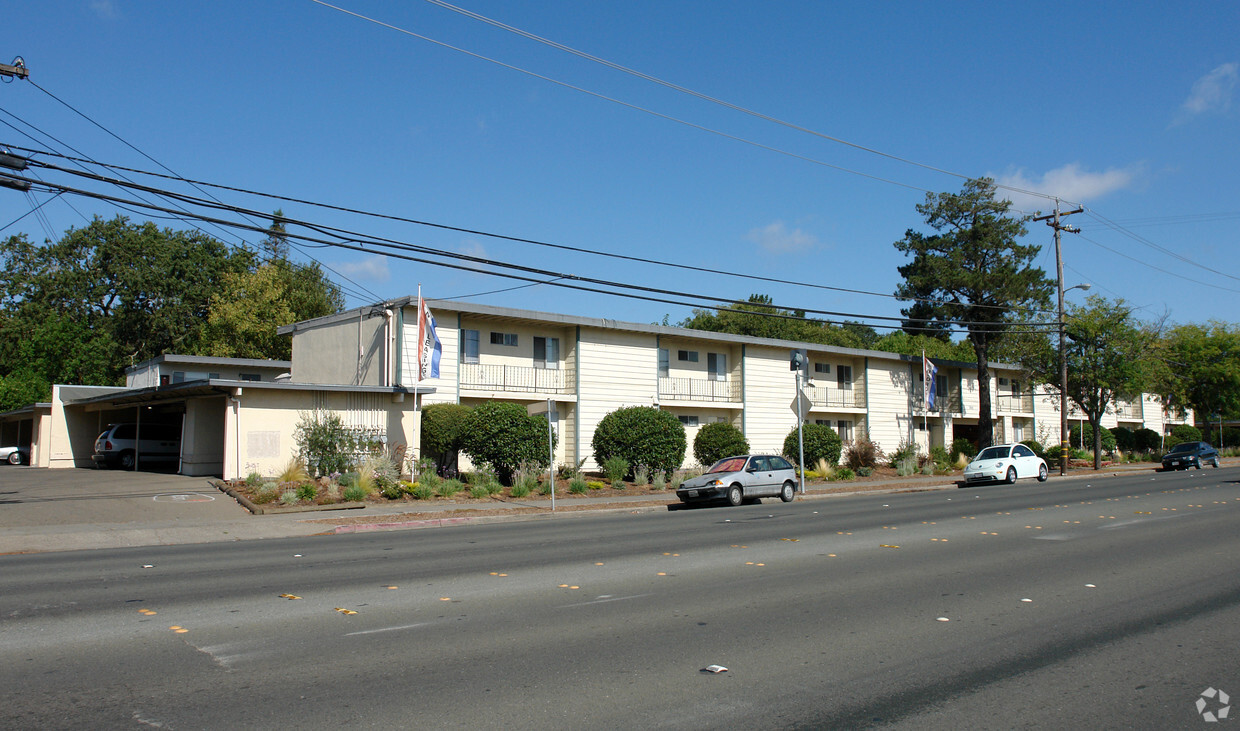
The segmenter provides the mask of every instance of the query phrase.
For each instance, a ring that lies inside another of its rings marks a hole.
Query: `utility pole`
[[[1060,213],[1060,200],[1056,197],[1054,213],[1046,216],[1034,217],[1035,221],[1043,220],[1054,229],[1054,236],[1057,272],[1058,318],[1059,357],[1060,375],[1060,415],[1061,447],[1060,476],[1066,475],[1068,467],[1070,448],[1067,424],[1067,385],[1066,334],[1065,329],[1063,264],[1060,237],[1060,232],[1079,233],[1080,229],[1061,223],[1061,217],[1083,212],[1083,208]]]
[[[16,57],[12,64],[0,64],[0,76],[15,78],[20,78],[24,79],[28,77],[29,72],[24,63],[24,60],[20,57]]]

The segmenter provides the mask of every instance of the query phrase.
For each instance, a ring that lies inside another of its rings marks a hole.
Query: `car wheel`
[[[1220,463],[1219,458],[1215,457],[1213,461],[1213,467],[1217,469],[1218,468],[1220,467]]]
[[[1017,477],[1017,473],[1015,467],[1009,467],[1006,477],[1006,484],[1015,484]]]
[[[17,465],[21,464],[21,455],[18,451],[13,451],[8,457],[8,462],[13,465]]]
[[[133,470],[136,464],[135,453],[127,450],[121,453],[119,459],[119,464],[122,469],[129,470]]]
[[[1037,476],[1038,482],[1045,482],[1048,478],[1048,470],[1045,464],[1039,466],[1038,478]]]
[[[1195,467],[1193,468],[1200,470],[1202,467],[1200,460],[1198,460],[1193,466]]]
[[[780,497],[781,501],[786,503],[794,501],[795,491],[794,485],[790,482],[785,482],[781,488]]]
[[[743,495],[741,487],[738,485],[732,485],[728,490],[726,494],[727,503],[732,506],[738,506],[742,504],[743,500]]]

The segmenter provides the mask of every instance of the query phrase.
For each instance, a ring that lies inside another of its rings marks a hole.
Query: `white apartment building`
[[[779,452],[787,433],[797,425],[796,377],[789,364],[791,350],[806,349],[810,363],[803,404],[805,420],[830,425],[845,441],[866,436],[888,452],[911,440],[924,450],[962,438],[977,439],[979,406],[977,371],[973,363],[936,362],[935,408],[928,412],[924,405],[920,357],[636,323],[437,300],[427,301],[435,317],[442,353],[439,378],[417,382],[417,298],[409,298],[282,327],[281,331],[292,336],[292,382],[431,389],[413,407],[445,402],[473,405],[496,399],[527,404],[550,403],[550,417],[558,433],[556,462],[593,468],[591,438],[602,417],[623,406],[653,406],[674,413],[685,426],[691,464],[693,439],[702,424],[729,422],[744,432],[753,450]],[[1048,445],[1059,443],[1058,396],[1043,389],[1031,389],[1017,366],[995,363],[991,368],[992,415],[995,441],[1037,439]],[[1149,395],[1118,404],[1102,425],[1152,428],[1162,433],[1173,422]]]

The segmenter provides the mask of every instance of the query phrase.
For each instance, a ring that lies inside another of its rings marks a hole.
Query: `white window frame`
[[[461,340],[461,362],[467,364],[478,364],[480,361],[480,331],[475,329],[463,329]]]

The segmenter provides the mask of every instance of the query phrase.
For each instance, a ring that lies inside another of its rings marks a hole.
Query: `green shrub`
[[[833,481],[846,481],[855,479],[856,475],[853,470],[847,467],[838,467],[833,472],[831,479]]]
[[[618,409],[604,416],[597,426],[592,441],[593,454],[597,464],[602,465],[611,457],[618,457],[627,461],[629,465],[646,465],[652,469],[669,471],[677,469],[683,463],[686,449],[686,440],[684,428],[677,417],[669,412],[651,407],[636,406]]]
[[[476,463],[490,465],[503,483],[511,484],[514,472],[524,463],[530,463],[546,469],[550,463],[547,424],[545,418],[529,416],[524,406],[515,403],[492,401],[475,407],[469,415],[461,441],[462,450]]]
[[[630,463],[622,457],[618,456],[611,456],[601,466],[603,474],[607,478],[609,482],[615,482],[623,479],[628,474]]]
[[[742,432],[730,423],[719,422],[706,424],[698,431],[693,444],[693,453],[696,460],[704,466],[709,466],[726,457],[745,454],[749,452],[749,444]]]
[[[481,499],[489,497],[490,493],[487,487],[483,485],[475,485],[470,488],[469,492],[471,497],[477,499]]]
[[[666,474],[663,470],[658,470],[653,473],[651,480],[651,489],[661,491],[665,489],[666,483]]]
[[[952,460],[948,454],[947,450],[941,446],[936,446],[931,448],[929,457],[932,464],[935,469],[950,469],[952,464]]]
[[[1185,424],[1175,425],[1170,434],[1167,443],[1170,447],[1184,442],[1199,441],[1203,440],[1201,431],[1192,425]]]
[[[262,475],[254,470],[247,476],[245,481],[248,486],[253,487],[259,487],[264,481]]]
[[[283,491],[280,497],[280,502],[285,505],[293,505],[297,504],[299,500],[298,495],[296,490],[290,488]]]
[[[432,460],[437,468],[450,470],[449,474],[456,474],[459,453],[462,449],[463,439],[472,408],[466,405],[450,403],[435,403],[422,408],[420,442],[422,453]]]
[[[856,474],[861,477],[870,477],[874,471],[874,467],[867,466],[863,466],[856,469]]]
[[[1162,444],[1162,439],[1158,432],[1154,430],[1146,428],[1139,428],[1134,434],[1134,449],[1144,452],[1151,452],[1160,451]]]
[[[411,496],[418,500],[430,500],[435,497],[436,489],[427,484],[420,482],[414,489]]]
[[[911,461],[915,470],[918,463],[918,448],[916,444],[911,442],[902,441],[896,449],[889,456],[889,466],[894,467],[898,469],[901,463]]]
[[[906,457],[895,463],[896,474],[901,477],[905,477],[910,476],[916,472],[917,468],[917,462],[915,457]]]
[[[867,469],[871,471],[879,465],[883,456],[877,445],[862,436],[856,439],[849,445],[845,455],[845,465],[859,474],[861,469]]]
[[[1115,440],[1116,448],[1125,452],[1130,452],[1135,449],[1136,439],[1134,431],[1125,427],[1119,426],[1111,430]]]
[[[1054,464],[1059,464],[1061,460],[1062,448],[1060,445],[1056,444],[1045,449],[1043,458],[1049,465]]]
[[[623,480],[613,480],[611,484],[611,488],[618,490],[625,490],[627,486]]]
[[[405,494],[401,487],[398,483],[393,483],[388,485],[384,485],[380,490],[384,497],[390,500],[395,500],[400,498]]]
[[[339,475],[338,482],[343,488],[358,486],[359,473],[350,471],[351,472],[345,472]]]
[[[306,501],[313,501],[317,496],[317,486],[313,483],[301,483],[295,488],[298,499]]]
[[[971,460],[978,452],[976,445],[970,440],[966,438],[957,438],[952,441],[950,453],[953,457],[959,454],[963,454]]]
[[[453,479],[446,479],[440,483],[436,491],[441,497],[448,498],[452,498],[463,489],[463,485],[459,480]]]
[[[825,425],[805,423],[802,427],[800,440],[803,441],[804,453],[804,464],[809,465],[815,464],[820,460],[826,460],[827,464],[833,466],[838,465],[842,449],[841,439],[833,429]],[[799,443],[798,430],[794,427],[786,436],[783,447],[783,454],[796,464],[799,458]]]
[[[521,481],[512,485],[509,491],[511,497],[516,498],[526,498],[530,493],[530,488],[527,482]]]
[[[350,485],[345,487],[342,496],[345,501],[353,502],[362,501],[366,498],[366,492],[356,485]]]
[[[575,476],[570,480],[568,489],[571,494],[585,494],[588,488],[586,481],[579,476]]]
[[[1094,439],[1092,425],[1086,423],[1072,426],[1070,430],[1070,442],[1072,446],[1083,445],[1079,448],[1092,452],[1094,445]],[[1103,453],[1112,453],[1116,447],[1116,439],[1107,427],[1101,427],[1101,443]],[[1082,430],[1083,432],[1083,443],[1082,440]]]
[[[354,432],[346,427],[338,415],[329,413],[317,412],[311,414],[301,414],[294,433],[294,439],[299,451],[300,456],[314,477],[322,476],[345,471],[353,458],[357,445],[357,440]]]
[[[600,490],[605,487],[604,483],[596,481],[589,481],[587,484],[588,489],[593,490]]]
[[[257,504],[262,504],[269,503],[275,500],[279,497],[279,488],[276,482],[264,482],[254,493],[253,502]]]
[[[1020,443],[1030,448],[1036,455],[1045,459],[1045,451],[1041,443],[1034,439],[1029,439],[1021,441]]]

